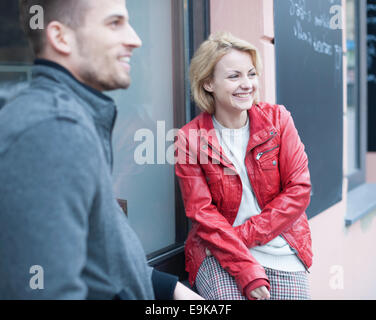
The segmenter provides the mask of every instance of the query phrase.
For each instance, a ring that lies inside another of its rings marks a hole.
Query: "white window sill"
[[[352,190],[348,193],[347,202],[347,211],[345,217],[345,225],[348,226],[352,225],[353,223],[362,218],[372,211],[376,209],[376,183],[371,184],[364,184]]]

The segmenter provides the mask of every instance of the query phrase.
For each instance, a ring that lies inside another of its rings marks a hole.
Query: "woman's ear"
[[[61,23],[57,21],[53,21],[48,24],[46,31],[46,39],[50,47],[55,51],[59,53],[64,55],[68,55],[72,52],[71,41],[72,39],[71,30]]]
[[[212,94],[213,90],[213,85],[211,80],[207,80],[209,81],[204,82],[203,87],[207,92],[211,92]]]

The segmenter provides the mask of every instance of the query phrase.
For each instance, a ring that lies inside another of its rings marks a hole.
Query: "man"
[[[113,101],[101,91],[128,87],[130,83],[130,62],[133,50],[141,46],[141,41],[131,26],[124,0],[20,0],[21,21],[37,58],[30,87],[6,104],[0,112],[0,299],[152,299],[157,298],[194,299],[200,297],[177,281],[175,277],[157,271],[148,266],[142,246],[117,203],[112,190],[111,174],[112,164],[111,134],[116,117],[116,108]],[[36,5],[43,9],[45,26],[42,30],[30,28],[31,8]]]

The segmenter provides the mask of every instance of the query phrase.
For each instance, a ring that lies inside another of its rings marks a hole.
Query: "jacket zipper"
[[[283,234],[280,234],[288,244],[289,245],[291,249],[303,265],[305,269],[309,274],[310,272],[308,268],[304,262],[300,257],[298,252],[287,240]]]
[[[115,110],[114,115],[112,121],[112,123],[110,132],[109,141],[110,145],[111,159],[111,173],[113,169],[113,161],[114,163],[113,154],[113,149],[112,140],[113,132],[115,124],[115,123],[117,116],[117,110],[115,105]]]
[[[249,152],[253,150],[255,148],[269,141],[275,137],[275,133],[273,133],[273,135],[271,137],[264,141],[260,143],[255,146],[250,150],[249,151]]]
[[[279,145],[276,146],[271,149],[267,150],[263,152],[258,153],[256,157],[256,160],[259,160],[261,157],[263,155],[274,150],[275,149],[279,147]]]

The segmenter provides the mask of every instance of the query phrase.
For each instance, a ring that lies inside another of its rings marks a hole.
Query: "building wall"
[[[367,183],[376,183],[376,152],[368,152],[366,158],[366,175]]]
[[[230,0],[211,0],[210,5],[211,32],[225,31],[229,31],[235,36],[247,40],[258,48],[263,62],[263,70],[260,79],[260,96],[262,101],[267,101],[274,104],[276,99],[275,80],[275,64],[274,45],[271,43],[274,37],[273,18],[273,0]],[[266,78],[268,81],[266,84]]]
[[[376,255],[373,247],[376,242],[376,210],[349,227],[345,227],[344,219],[346,214],[347,188],[346,170],[347,166],[346,156],[343,160],[344,173],[343,178],[343,198],[340,202],[309,220],[312,236],[314,258],[309,277],[313,299],[376,299]],[[264,70],[263,75],[260,80],[262,88],[261,99],[272,103],[276,101],[275,74],[275,52],[273,42],[274,37],[273,8],[273,0],[211,0],[211,32],[222,31],[231,31],[234,35],[249,41],[259,48],[263,60]],[[367,182],[376,182],[376,153],[368,153],[367,158]],[[344,155],[347,155],[346,112],[346,80],[344,80],[344,131],[337,134],[344,134]],[[344,67],[344,79],[346,79],[346,67]],[[344,66],[346,66],[346,59],[344,55]],[[343,11],[345,8],[345,1],[343,1]],[[345,47],[345,30],[344,32],[344,49]]]

